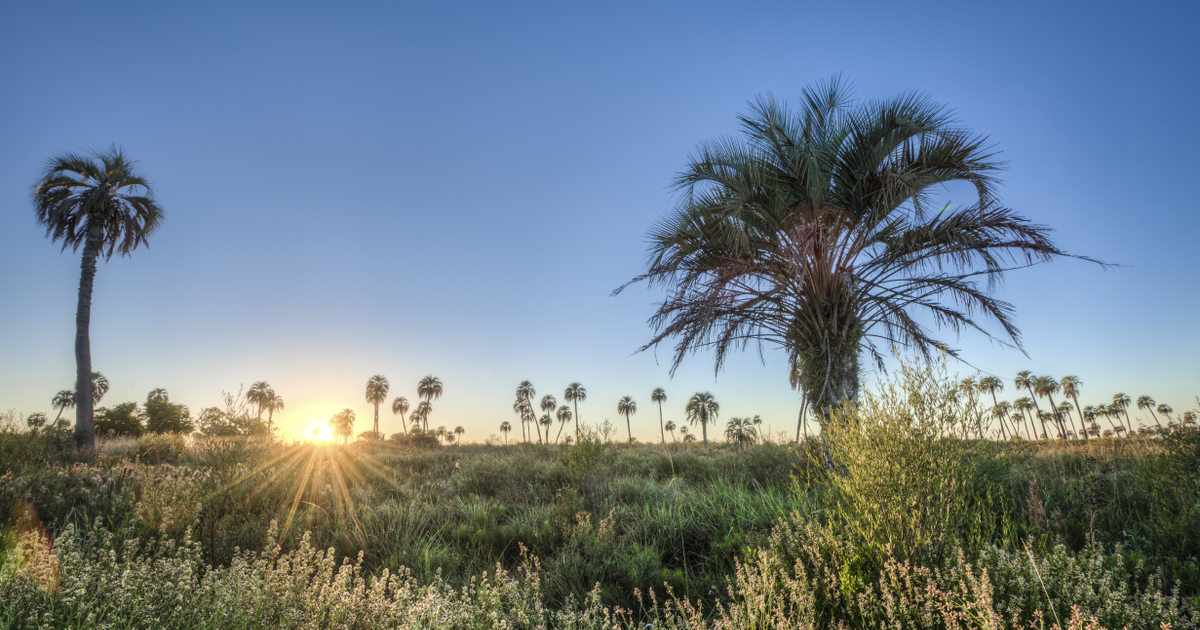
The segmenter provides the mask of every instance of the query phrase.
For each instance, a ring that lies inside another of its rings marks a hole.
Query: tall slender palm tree
[[[1064,401],[1059,403],[1054,412],[1069,425],[1071,418],[1071,413],[1074,409],[1074,407],[1069,401]],[[1082,439],[1086,439],[1086,426],[1080,418],[1081,434]],[[1068,430],[1068,434],[1075,433],[1073,426]]]
[[[401,415],[402,421],[402,430],[406,436],[408,432],[405,416],[410,407],[406,397],[401,396],[395,398],[392,403],[392,410],[394,415],[398,414]]]
[[[1141,395],[1137,400],[1137,406],[1139,410],[1144,409],[1150,411],[1154,420],[1159,429],[1163,428],[1161,423],[1154,412],[1156,403],[1153,398],[1147,395]]]
[[[1119,427],[1121,433],[1127,436],[1131,436],[1132,434],[1121,420],[1121,410],[1119,406],[1115,404],[1109,404],[1107,405],[1103,405],[1102,407],[1107,418],[1109,418],[1110,424],[1112,424],[1112,419],[1116,419],[1116,423]]]
[[[432,404],[427,400],[422,400],[417,406],[413,413],[415,422],[418,418],[419,419],[423,428],[423,432],[428,433],[428,417],[432,410]]]
[[[673,438],[673,442],[677,441],[675,437],[674,432],[676,428],[676,425],[674,421],[667,421],[665,425],[665,430],[672,433]]]
[[[543,429],[544,427],[545,439],[545,444],[549,444],[549,434],[553,421],[552,417],[547,413],[541,416],[538,420],[538,422]]]
[[[1032,413],[1036,407],[1035,402],[1031,397],[1022,397],[1017,399],[1013,403],[1013,407],[1024,416],[1030,414],[1027,420],[1029,427],[1029,432],[1035,440],[1039,439],[1035,424],[1032,418]],[[1046,430],[1043,425],[1043,432]]]
[[[708,447],[706,427],[709,422],[715,422],[719,416],[719,405],[710,393],[698,393],[690,399],[685,408],[688,421],[693,424],[699,422],[701,426],[704,446]]]
[[[522,432],[522,440],[528,442],[529,440],[526,435],[526,432],[528,421],[527,417],[529,410],[527,401],[519,397],[514,401],[513,410],[521,420]]]
[[[465,428],[460,425],[456,426],[453,432],[456,438],[456,445],[461,445],[461,437],[465,432]]]
[[[55,424],[57,424],[62,415],[63,411],[68,408],[73,408],[76,403],[76,393],[72,390],[61,390],[52,398],[52,408],[57,409],[58,413],[55,420]]]
[[[500,426],[500,430],[504,435],[505,441],[505,445],[508,446],[508,434],[512,429],[512,424],[508,421],[503,421]]]
[[[663,388],[655,388],[652,392],[651,397],[651,401],[658,404],[660,411],[660,433],[661,443],[665,445],[665,428],[663,423],[662,408],[662,403],[668,399]]]
[[[578,382],[572,382],[567,388],[564,394],[564,401],[571,403],[574,405],[576,437],[576,444],[580,439],[580,431],[579,427],[580,417],[578,411],[578,403],[586,401],[587,393],[585,388]]]
[[[633,442],[631,431],[631,427],[630,418],[631,414],[636,413],[637,407],[636,402],[629,396],[625,396],[618,402],[617,409],[617,413],[625,415],[627,422],[627,429],[629,437],[629,444]]]
[[[556,445],[566,424],[570,423],[572,416],[571,408],[566,405],[563,405],[558,408],[556,415],[557,418],[560,423],[560,429],[556,436],[555,443]]]
[[[274,394],[272,389],[267,381],[260,381],[252,384],[246,394],[246,400],[252,404],[257,408],[258,412],[257,416],[259,421],[261,421],[261,415],[265,410],[266,404],[269,399],[273,398]]]
[[[993,407],[993,415],[998,419],[1005,439],[1008,441],[1009,437],[1005,430],[1005,420],[1010,416],[1012,409],[1011,403],[1007,401],[999,401]],[[1016,429],[1016,424],[1014,423],[1012,433],[1012,437],[1018,437],[1018,433]]]
[[[765,442],[766,437],[763,433],[761,426],[763,421],[760,415],[757,414],[750,419],[754,427],[755,431],[755,438],[764,442]]]
[[[373,405],[374,409],[374,417],[373,432],[379,434],[379,405],[386,401],[386,397],[390,386],[388,381],[384,375],[374,375],[367,381],[365,392],[365,398],[368,403]]]
[[[536,395],[536,391],[530,381],[524,380],[518,386],[516,390],[516,396],[518,400],[524,400],[532,412],[533,409],[532,398]],[[540,426],[536,421],[536,414],[533,422],[538,434],[538,444],[543,443]]]
[[[1036,412],[1036,416],[1040,421],[1041,417],[1040,405],[1037,402],[1037,395],[1034,391],[1034,386],[1036,378],[1030,371],[1026,370],[1018,373],[1014,381],[1015,387],[1019,389],[1025,389],[1029,392],[1031,401]],[[1048,437],[1048,432],[1043,423],[1043,430],[1042,435]]]
[[[110,259],[114,253],[127,256],[140,245],[145,245],[162,221],[163,211],[156,201],[149,181],[134,171],[134,164],[121,149],[112,147],[87,155],[68,153],[56,156],[48,161],[31,195],[38,223],[46,228],[46,236],[54,242],[63,241],[62,249],[83,250],[76,316],[76,440],[88,448],[94,447],[94,403],[91,392],[85,385],[93,371],[90,343],[90,320],[94,282],[98,258]]]
[[[1057,414],[1057,410],[1052,396],[1059,391],[1059,384],[1053,377],[1047,376],[1040,376],[1035,378],[1033,387],[1036,394],[1040,396],[1047,397],[1050,405],[1051,420],[1055,422],[1061,439],[1066,439],[1066,431]],[[1039,408],[1039,417],[1041,412]]]
[[[540,409],[547,415],[554,413],[557,408],[557,402],[552,395],[546,394],[542,399],[540,403]],[[547,430],[546,437],[546,442],[549,443],[549,433]]]
[[[989,338],[1021,346],[1011,307],[976,283],[984,275],[989,286],[1007,271],[1068,255],[1051,242],[1049,228],[1033,225],[997,201],[999,163],[985,137],[968,132],[949,110],[916,93],[883,100],[857,101],[837,78],[806,89],[800,108],[792,110],[770,97],[756,99],[749,114],[740,117],[742,137],[718,139],[701,144],[672,186],[682,193],[676,210],[651,228],[647,272],[631,281],[666,287],[669,293],[649,321],[655,332],[643,351],[675,339],[672,371],[692,352],[712,348],[718,372],[728,351],[753,343],[778,345],[798,362],[809,400],[821,414],[858,394],[861,351],[881,363],[886,348],[909,347],[928,359],[947,348],[914,314],[923,313],[954,332],[977,330]],[[976,197],[970,206],[931,213],[931,195],[952,181],[972,186]],[[995,335],[983,327],[981,316],[996,321],[1001,332]]]
[[[284,410],[285,406],[284,399],[279,395],[275,394],[274,390],[271,390],[270,395],[264,406],[268,413],[267,431],[269,436],[273,436],[273,413]]]
[[[1132,402],[1131,398],[1127,395],[1123,393],[1118,393],[1113,396],[1113,404],[1117,406],[1124,415],[1127,423],[1129,432],[1132,435],[1134,431],[1131,420],[1127,411]]]
[[[1077,396],[1080,389],[1083,384],[1079,376],[1069,375],[1063,377],[1060,381],[1060,385],[1064,396],[1070,396],[1074,402],[1075,409],[1082,409],[1079,404]],[[1089,435],[1086,424],[1084,424],[1084,420],[1081,414],[1080,421],[1084,431],[1084,435]]]
[[[443,384],[440,379],[432,375],[428,375],[420,380],[417,389],[419,397],[430,403],[435,399],[439,399],[443,393]],[[432,408],[431,404],[426,406],[426,410],[422,416],[424,423],[424,430],[428,433],[428,413]]]
[[[1002,380],[994,376],[988,376],[980,379],[977,386],[979,391],[990,394],[993,398],[994,405],[993,409],[998,408],[999,404],[996,397],[997,392],[1002,392],[1004,388],[1004,384]],[[1004,418],[1007,414],[1006,410],[1004,414],[997,415],[1005,441],[1008,439],[1007,430],[1004,423]]]

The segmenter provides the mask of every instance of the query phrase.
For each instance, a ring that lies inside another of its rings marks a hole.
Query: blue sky
[[[1019,370],[1083,378],[1082,404],[1106,403],[1117,390],[1192,409],[1200,390],[1195,187],[1200,45],[1192,32],[1200,7],[1188,2],[1103,3],[449,3],[64,3],[4,3],[0,12],[0,409],[48,412],[51,395],[74,381],[73,331],[79,260],[44,238],[34,219],[28,192],[51,155],[117,143],[125,147],[152,181],[168,215],[149,248],[99,266],[92,320],[93,363],[113,384],[104,404],[143,399],[151,388],[164,387],[194,411],[219,403],[221,391],[267,379],[288,404],[280,420],[288,435],[300,435],[347,406],[369,423],[364,382],[379,372],[412,401],[419,377],[435,373],[446,385],[430,423],[465,426],[467,440],[484,438],[512,416],[513,389],[524,378],[558,398],[571,380],[587,386],[584,421],[619,420],[614,407],[623,394],[640,402],[633,433],[645,440],[657,433],[649,392],[667,389],[666,419],[682,420],[682,403],[695,391],[713,391],[726,416],[761,414],[776,432],[793,427],[798,406],[779,351],[738,356],[714,379],[710,356],[695,357],[669,379],[669,352],[633,354],[650,336],[645,323],[661,294],[637,287],[613,298],[608,293],[643,269],[646,229],[673,204],[667,185],[698,141],[736,131],[736,116],[759,93],[795,102],[804,86],[841,72],[864,99],[920,90],[955,110],[964,124],[994,140],[1006,163],[1002,201],[1036,222],[1054,227],[1061,247],[1125,266],[1111,271],[1073,260],[1011,274],[998,295],[1015,304],[1029,357],[969,335],[956,343],[974,367],[1009,378]],[[383,429],[397,431],[400,423],[384,412]],[[948,200],[969,202],[965,191],[951,189]]]

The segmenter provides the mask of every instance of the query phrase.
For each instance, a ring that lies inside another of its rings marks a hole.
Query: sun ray
[[[342,457],[341,451],[337,451],[329,458],[331,471],[334,477],[337,482],[341,500],[348,515],[354,524],[356,534],[362,539],[362,529],[361,524],[358,518],[356,509],[342,473],[342,466],[339,464]]]
[[[218,495],[228,491],[233,487],[265,469],[279,462],[284,459],[295,455],[303,451],[304,445],[298,445],[291,448],[286,452],[248,472],[210,494],[204,501],[208,501]],[[287,464],[283,467],[286,469],[290,464]]]
[[[299,484],[287,518],[283,529],[280,535],[280,543],[285,540],[296,511],[303,495],[304,489],[308,485],[308,481],[317,458],[318,451],[315,447],[311,447],[311,454]]]

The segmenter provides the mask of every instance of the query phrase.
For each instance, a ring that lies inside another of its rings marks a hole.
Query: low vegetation
[[[959,386],[934,370],[906,368],[891,383],[863,396],[817,439],[795,444],[756,443],[643,445],[609,441],[586,424],[572,445],[445,445],[419,435],[339,444],[279,443],[256,437],[186,439],[167,434],[99,441],[95,451],[75,450],[69,429],[0,430],[0,515],[4,547],[0,581],[0,627],[174,628],[211,627],[631,628],[988,627],[1133,628],[1194,627],[1200,595],[1200,430],[1184,425],[1153,435],[1078,440],[993,442],[972,437],[980,420],[945,402]]]

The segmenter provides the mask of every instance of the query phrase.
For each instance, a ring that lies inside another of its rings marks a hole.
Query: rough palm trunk
[[[707,437],[707,411],[702,413],[701,418],[702,434],[704,447],[707,449],[708,448]]]
[[[90,310],[98,256],[101,246],[101,229],[98,223],[89,227],[82,256],[76,323],[77,329],[75,348],[77,367],[76,402],[77,415],[75,432],[76,442],[90,450],[95,444],[94,425],[94,408],[92,378],[92,363],[90,349]]]
[[[268,436],[271,436],[272,434],[273,412],[274,408],[273,406],[268,409]]]
[[[665,447],[665,432],[662,411],[662,404],[660,401],[659,405],[660,409],[660,436],[661,442]]]
[[[632,444],[631,426],[630,421],[630,417],[628,413],[626,413],[627,423],[627,432],[630,444]]]
[[[1157,425],[1159,429],[1162,429],[1163,427],[1156,415],[1153,408],[1146,408],[1150,412]],[[61,409],[60,414],[61,416]],[[1110,423],[1111,425],[1111,420]]]
[[[576,432],[575,440],[577,444],[580,439],[580,429],[579,425],[580,421],[577,405],[578,400],[576,399],[572,401],[575,412],[575,434]]]
[[[1090,437],[1087,432],[1088,428],[1086,424],[1086,420],[1083,415],[1083,408],[1079,406],[1077,395],[1073,389],[1072,395],[1075,405],[1075,409],[1080,418],[1081,426],[1085,427],[1084,428],[1084,435]]]
[[[374,422],[373,431],[377,436],[379,432],[379,403],[374,403]]]
[[[842,405],[856,400],[859,392],[859,366],[858,355],[862,338],[861,326],[855,320],[838,325],[835,315],[827,325],[833,329],[814,338],[806,335],[803,331],[797,332],[801,379],[804,392],[822,422],[828,422]]]
[[[533,423],[539,439],[539,444],[544,444],[542,437],[542,433],[540,429],[540,423],[534,414]],[[534,409],[531,398],[527,397],[527,402],[531,411]]]

